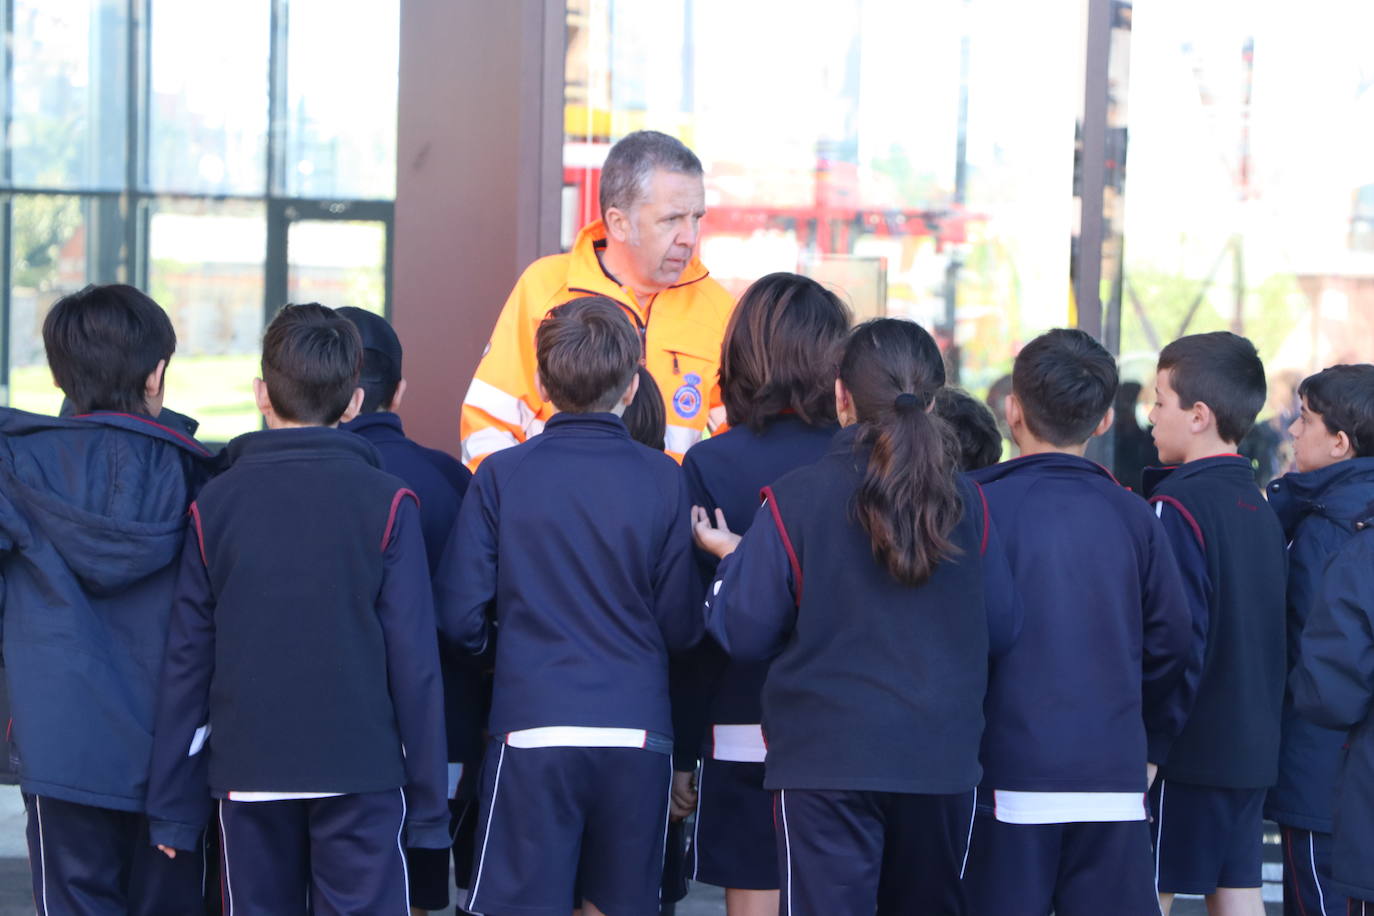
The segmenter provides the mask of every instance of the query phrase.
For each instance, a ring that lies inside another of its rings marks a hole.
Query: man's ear
[[[603,220],[609,237],[613,238],[617,243],[628,243],[632,235],[632,228],[630,216],[627,212],[618,208],[613,207],[608,209],[604,215]]]
[[[365,393],[361,387],[356,387],[353,392],[348,405],[341,415],[338,421],[339,424],[348,423],[357,417],[360,412]]]
[[[401,378],[398,382],[396,389],[392,396],[389,403],[386,407],[390,412],[398,412],[407,388],[407,384],[405,378]]]
[[[156,398],[162,394],[165,377],[165,371],[167,367],[167,360],[163,359],[158,361],[152,372],[150,372],[145,381],[145,394],[147,398]]]
[[[259,411],[265,419],[269,419],[275,415],[265,382],[258,376],[253,379],[253,390],[255,403]]]
[[[1109,409],[1092,433],[1092,437],[1100,437],[1110,430],[1114,423],[1115,419],[1115,412],[1114,407]]]

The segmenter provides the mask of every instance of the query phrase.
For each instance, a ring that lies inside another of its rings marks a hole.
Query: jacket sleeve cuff
[[[436,822],[428,820],[417,822],[408,822],[406,828],[406,845],[411,848],[428,849],[447,849],[453,844],[449,831],[449,825],[446,818],[443,822]]]
[[[203,826],[180,823],[162,820],[151,820],[149,824],[150,846],[166,846],[177,850],[194,851],[202,846],[204,830]]]
[[[1148,732],[1147,737],[1147,762],[1161,767],[1167,762],[1167,758],[1175,737],[1161,732]]]

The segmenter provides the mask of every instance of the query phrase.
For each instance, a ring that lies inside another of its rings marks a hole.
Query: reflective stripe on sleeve
[[[666,428],[665,435],[665,441],[666,451],[678,454],[683,454],[693,445],[702,439],[702,433],[700,429],[669,424]]]
[[[469,463],[479,457],[485,456],[497,451],[519,444],[515,436],[506,430],[490,427],[474,431],[462,444],[462,456],[464,463]]]

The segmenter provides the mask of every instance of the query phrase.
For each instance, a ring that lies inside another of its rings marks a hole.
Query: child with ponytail
[[[908,320],[878,319],[858,326],[844,343],[834,390],[841,429],[819,463],[793,471],[764,489],[764,501],[743,539],[713,525],[703,508],[693,508],[697,544],[724,558],[707,600],[708,628],[733,659],[772,659],[763,689],[762,723],[767,742],[765,787],[774,793],[783,916],[918,912],[944,915],[965,913],[961,879],[981,771],[978,760],[989,657],[1012,644],[1019,622],[1006,561],[978,488],[958,474],[950,438],[931,406],[946,377],[941,356],[930,334]]]

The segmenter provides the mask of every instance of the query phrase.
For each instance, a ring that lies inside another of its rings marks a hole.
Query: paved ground
[[[24,838],[24,813],[17,789],[0,785],[0,916],[33,916],[34,910]],[[720,916],[724,913],[723,894],[719,889],[700,884],[694,885],[691,894],[678,905],[675,916]],[[1266,846],[1265,887],[1266,908],[1270,916],[1279,916],[1282,910],[1278,886],[1279,872],[1277,845]],[[1206,912],[1201,900],[1179,899],[1173,910],[1173,916],[1200,916]]]

